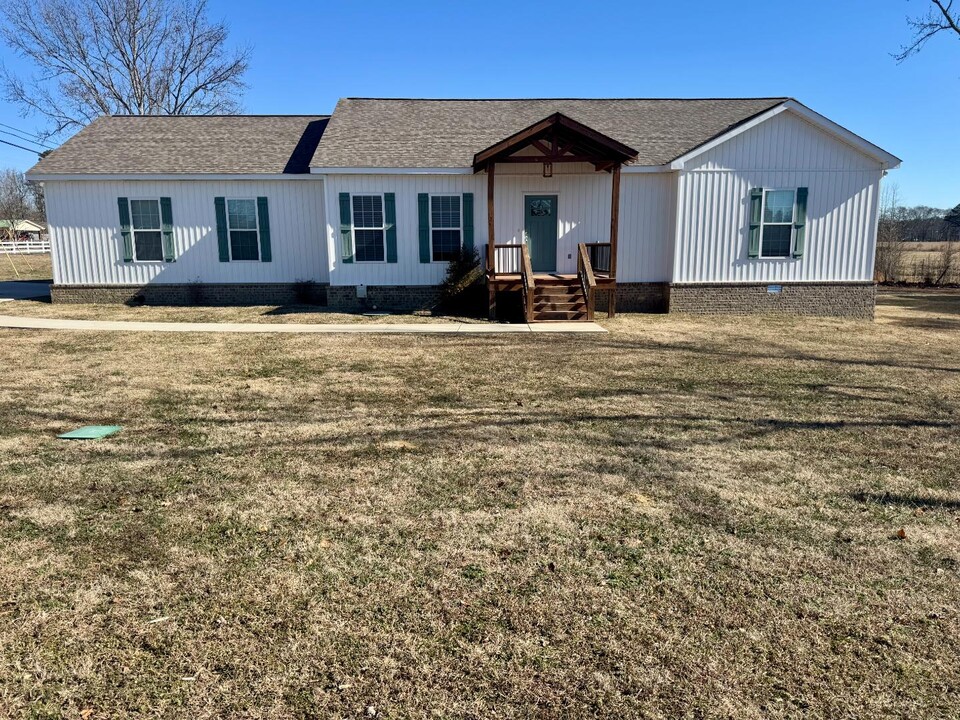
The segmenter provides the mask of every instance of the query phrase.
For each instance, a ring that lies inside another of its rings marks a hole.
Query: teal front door
[[[524,203],[524,221],[525,239],[529,249],[533,271],[543,273],[556,272],[558,228],[557,207],[558,195],[526,195]]]

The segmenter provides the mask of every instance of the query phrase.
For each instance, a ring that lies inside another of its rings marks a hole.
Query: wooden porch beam
[[[488,273],[494,272],[495,229],[495,216],[494,195],[495,165],[492,163],[486,168],[487,176],[488,242],[487,247],[487,269]]]
[[[494,196],[495,164],[491,162],[486,168],[487,176],[487,199],[488,221],[487,266],[488,288],[488,312],[490,320],[496,318],[496,287],[492,281],[495,275],[495,215]]]
[[[610,162],[606,159],[591,155],[544,155],[542,156],[516,156],[512,157],[498,158],[495,162],[504,164],[521,163],[565,162],[576,162],[603,163]]]
[[[620,190],[621,164],[616,164],[613,169],[612,178],[611,212],[610,231],[611,259],[610,260],[610,278],[616,278],[617,259],[620,198]]]
[[[546,145],[540,140],[535,140],[530,144],[534,147],[545,156],[550,156],[556,154],[551,148]]]

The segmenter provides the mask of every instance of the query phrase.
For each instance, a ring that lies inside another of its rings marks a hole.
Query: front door
[[[551,273],[556,271],[558,230],[557,207],[558,195],[526,195],[524,205],[524,219],[525,240],[528,245],[531,257],[532,268],[534,272]]]

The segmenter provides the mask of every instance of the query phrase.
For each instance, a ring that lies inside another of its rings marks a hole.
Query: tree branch
[[[908,24],[914,31],[912,42],[908,45],[902,46],[900,52],[894,56],[898,63],[903,61],[919,52],[931,38],[943,32],[954,32],[960,39],[960,14],[953,11],[954,0],[931,0],[934,7],[930,8],[925,16],[916,18],[908,18]]]

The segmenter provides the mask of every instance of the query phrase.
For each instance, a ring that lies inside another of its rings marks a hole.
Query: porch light
[[[553,173],[552,162],[543,162],[543,177],[548,178],[552,177]]]

